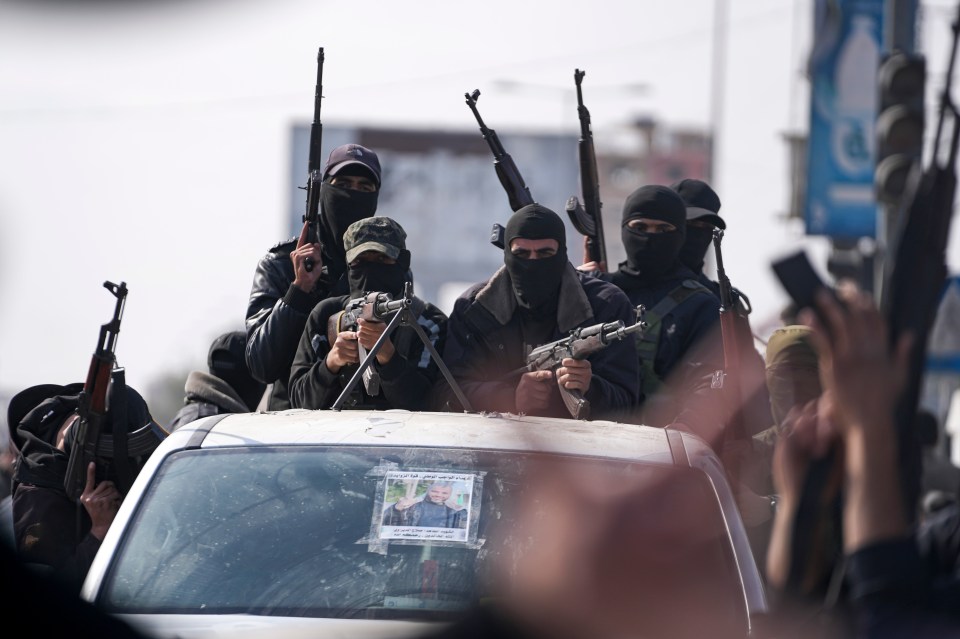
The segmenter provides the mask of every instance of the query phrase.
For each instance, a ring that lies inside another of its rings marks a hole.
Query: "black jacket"
[[[193,371],[188,375],[185,385],[185,404],[178,412],[167,429],[169,433],[183,425],[207,416],[226,413],[246,413],[251,411],[237,393],[227,382],[213,375],[199,371]]]
[[[273,386],[267,406],[268,410],[283,410],[291,407],[287,387],[291,365],[310,312],[317,303],[330,296],[346,293],[348,289],[346,279],[342,274],[334,278],[330,273],[328,256],[324,254],[323,275],[311,293],[305,293],[293,285],[295,274],[289,254],[296,248],[297,238],[292,238],[274,246],[258,263],[251,290],[246,316],[247,343],[246,348],[246,362],[252,376],[259,381]]]
[[[14,532],[16,548],[21,559],[55,578],[57,582],[77,593],[100,545],[100,540],[89,533],[91,522],[87,512],[80,504],[69,499],[63,489],[69,455],[55,446],[57,433],[65,418],[75,412],[79,403],[77,395],[62,395],[45,400],[27,414],[16,427],[20,451],[14,474],[12,505]]]
[[[516,413],[515,392],[519,375],[510,373],[525,365],[526,347],[534,348],[542,344],[524,344],[518,309],[509,275],[502,266],[489,280],[472,286],[458,298],[450,318],[449,335],[443,359],[475,410]],[[604,281],[581,273],[568,264],[561,283],[556,322],[549,342],[566,337],[573,329],[620,320],[631,326],[636,318],[629,300],[620,290]],[[613,342],[606,348],[588,357],[592,367],[593,378],[585,398],[591,403],[591,417],[600,418],[611,411],[628,409],[638,402],[639,370],[634,341],[630,338]],[[570,417],[557,388],[546,416]],[[449,390],[441,390],[439,397],[445,407],[459,408],[455,398],[451,399]]]
[[[370,366],[380,375],[380,393],[372,397],[364,390],[362,381],[358,382],[343,408],[358,408],[422,410],[426,408],[427,395],[439,374],[439,368],[412,327],[399,325],[391,336],[397,353],[384,367],[374,360]],[[328,324],[330,317],[343,310],[350,298],[349,294],[323,300],[310,313],[292,364],[289,385],[290,404],[297,408],[322,409],[333,405],[358,367],[353,365],[343,367],[336,375],[327,368],[325,359],[331,348],[328,336]],[[411,310],[417,318],[417,323],[437,352],[442,352],[447,333],[447,316],[438,308],[415,297]]]
[[[661,317],[653,364],[653,370],[660,381],[669,381],[673,393],[658,392],[651,397],[647,380],[642,381],[639,401],[643,404],[642,411],[626,419],[660,427],[673,422],[683,412],[688,423],[691,407],[687,401],[687,393],[698,392],[705,402],[713,402],[708,396],[712,372],[723,369],[723,360],[719,329],[719,299],[698,283],[694,273],[679,263],[656,279],[644,278],[631,271],[623,262],[617,272],[592,275],[614,284],[624,291],[633,305],[643,305],[650,314],[660,302],[685,285],[695,291]],[[646,339],[650,339],[654,332],[649,330]],[[640,361],[641,372],[645,365]],[[650,323],[655,317],[648,316]]]

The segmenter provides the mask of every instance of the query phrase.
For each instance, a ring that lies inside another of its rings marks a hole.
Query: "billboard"
[[[876,236],[878,208],[874,190],[875,154],[875,123],[877,112],[877,70],[880,62],[883,27],[883,0],[818,0],[815,4],[815,39],[809,65],[811,84],[809,141],[807,160],[807,186],[804,215],[806,234],[849,239]]]

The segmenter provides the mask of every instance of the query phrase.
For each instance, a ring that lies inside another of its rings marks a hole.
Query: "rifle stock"
[[[116,361],[115,350],[127,292],[125,281],[118,285],[108,281],[103,284],[117,299],[112,319],[101,327],[97,347],[92,358],[77,410],[79,418],[76,424],[77,431],[69,457],[64,483],[64,491],[70,499],[77,499],[83,492],[86,482],[87,465],[96,458],[99,438],[104,419],[108,409],[108,395]]]
[[[590,261],[595,261],[605,269],[607,260],[601,211],[602,203],[600,199],[598,171],[589,111],[583,103],[581,83],[586,71],[576,69],[574,75],[578,104],[577,108],[580,125],[580,137],[578,143],[578,155],[581,190],[583,205],[575,195],[569,198],[566,205],[566,211],[576,230],[587,238],[586,243],[587,256]]]
[[[477,89],[470,93],[465,93],[466,103],[473,113],[478,123],[482,136],[487,143],[494,157],[494,165],[496,174],[507,195],[510,206],[514,212],[525,206],[535,203],[533,198],[511,156],[506,152],[495,131],[486,126],[477,108],[477,100],[481,92]],[[490,241],[499,248],[504,248],[502,232],[502,228],[499,224],[495,224],[492,231]]]
[[[305,227],[306,235],[301,234],[301,238],[308,243],[319,243],[319,220],[320,194],[322,179],[321,155],[322,135],[322,125],[320,117],[322,94],[322,75],[324,60],[324,48],[320,47],[318,53],[318,61],[317,78],[315,92],[314,114],[311,130],[308,161],[308,180],[306,188],[307,194],[305,212],[302,219]],[[305,268],[311,272],[315,265],[313,259],[308,257],[305,261]]]

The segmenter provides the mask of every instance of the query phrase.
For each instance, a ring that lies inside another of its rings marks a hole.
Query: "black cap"
[[[672,184],[671,188],[679,194],[686,206],[686,221],[697,220],[708,222],[721,229],[727,228],[725,222],[719,215],[721,203],[717,194],[707,183],[697,179],[688,178]]]
[[[361,166],[368,170],[375,179],[378,189],[381,182],[381,168],[377,153],[361,145],[352,143],[339,146],[332,150],[323,171],[323,179],[337,175],[340,171],[349,166]]]

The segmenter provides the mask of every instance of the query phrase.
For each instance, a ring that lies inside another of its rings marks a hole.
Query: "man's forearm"
[[[909,532],[903,506],[897,462],[897,448],[893,422],[891,416],[883,416],[868,424],[852,426],[845,440],[846,488],[844,511],[844,550],[849,554],[865,546],[878,542],[903,537]]]

